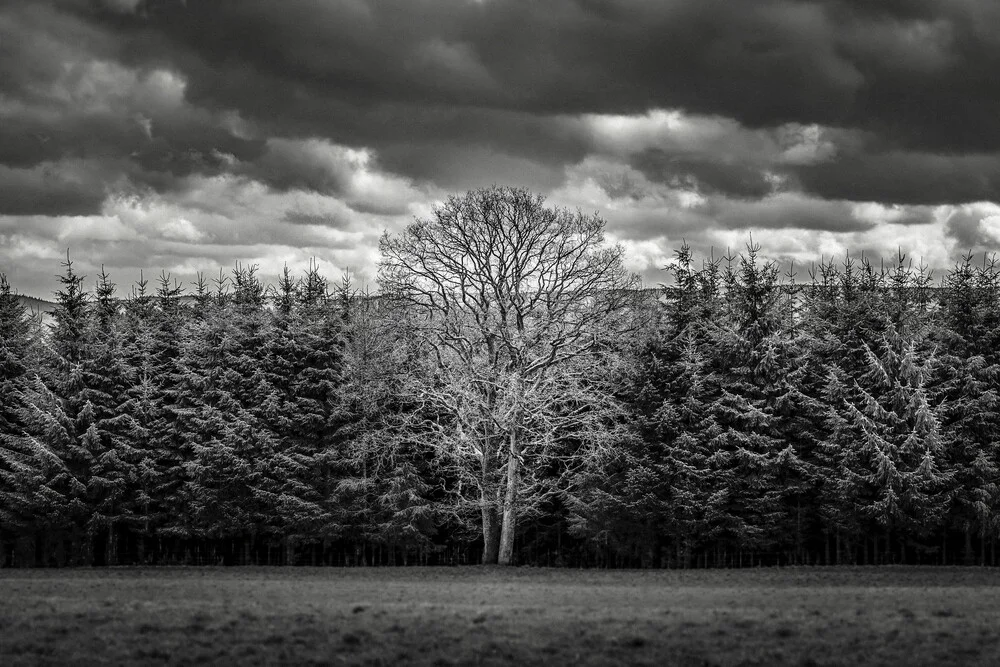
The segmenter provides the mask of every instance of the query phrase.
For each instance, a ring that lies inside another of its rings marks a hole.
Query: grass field
[[[711,571],[598,571],[473,568],[332,569],[194,568],[75,570],[0,570],[0,665],[55,664],[472,664],[501,664],[884,665],[1000,665],[1000,570],[972,568],[806,568]]]

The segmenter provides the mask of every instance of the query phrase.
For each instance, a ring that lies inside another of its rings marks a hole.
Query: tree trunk
[[[482,458],[480,476],[480,496],[484,544],[482,558],[482,565],[497,565],[499,550],[501,525],[497,507],[497,492],[493,486],[494,482],[493,476],[495,463],[492,437],[490,433],[486,433],[483,438]]]
[[[500,546],[501,524],[496,505],[493,498],[484,492],[482,498],[482,510],[484,545],[482,563],[486,565],[497,564]]]
[[[796,500],[796,538],[795,559],[796,565],[801,563],[803,549],[802,546],[803,542],[802,533],[802,520],[801,497],[797,495]]]
[[[508,460],[507,485],[504,504],[503,521],[498,562],[499,565],[511,565],[513,560],[513,550],[516,527],[519,477],[519,461],[515,447],[514,434],[511,438],[511,452]]]
[[[117,532],[113,522],[108,525],[108,536],[106,545],[105,562],[105,566],[113,566],[117,565]]]

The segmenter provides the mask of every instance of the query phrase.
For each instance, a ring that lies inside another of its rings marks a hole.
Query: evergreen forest
[[[544,458],[518,457],[534,493],[517,521],[511,563],[537,566],[678,568],[810,564],[997,564],[1000,506],[1000,265],[969,255],[944,275],[935,275],[900,255],[888,263],[847,256],[823,261],[798,275],[762,258],[753,241],[738,253],[700,258],[681,246],[657,287],[637,288],[629,331],[588,357],[579,385],[600,401],[566,398],[551,414],[589,414],[594,419],[554,421]],[[255,266],[238,265],[227,274],[182,286],[168,275],[120,288],[108,274],[81,276],[67,256],[51,323],[29,312],[5,278],[0,283],[0,566],[9,567],[152,564],[394,565],[479,563],[483,558],[483,501],[441,442],[462,437],[462,421],[426,396],[442,380],[413,334],[413,314],[385,295],[360,293],[347,278],[330,280],[314,265],[265,280]]]

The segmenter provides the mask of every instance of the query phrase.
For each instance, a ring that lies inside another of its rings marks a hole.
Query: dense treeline
[[[555,480],[518,524],[513,561],[541,565],[683,567],[797,563],[995,563],[1000,519],[1000,411],[1000,270],[991,262],[963,261],[939,281],[901,257],[889,268],[849,258],[821,263],[798,285],[750,246],[735,258],[695,258],[686,246],[677,251],[667,288],[644,291],[647,316],[606,367],[599,385],[616,405],[617,427],[569,466],[536,467],[531,474]],[[67,259],[51,328],[30,316],[5,280],[0,281],[0,562],[5,566],[154,563],[393,564],[478,562],[482,553],[481,508],[434,444],[448,418],[410,389],[413,374],[431,373],[400,310],[353,291],[348,280],[331,287],[315,266],[266,286],[253,267],[237,266],[229,275],[183,288],[164,274],[153,287],[141,280],[124,297],[104,272],[89,284]]]
[[[935,286],[927,270],[912,267],[901,254],[891,268],[853,259],[819,264],[805,285],[795,286],[789,275],[782,286],[777,267],[760,261],[752,244],[743,255],[697,266],[687,249],[680,250],[672,270],[677,286],[639,354],[637,371],[620,396],[632,409],[639,436],[596,470],[573,496],[575,530],[607,544],[610,552],[628,561],[736,565],[757,562],[806,563],[996,562],[998,522],[998,340],[1000,320],[997,266],[991,261],[975,267],[970,256]]]

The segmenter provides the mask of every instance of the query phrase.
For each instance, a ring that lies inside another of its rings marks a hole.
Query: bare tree
[[[605,245],[604,222],[600,217],[545,207],[543,198],[520,188],[493,187],[450,198],[426,219],[418,219],[398,235],[384,234],[380,243],[379,283],[384,297],[401,308],[414,343],[425,348],[431,373],[413,373],[421,399],[447,417],[431,425],[440,436],[439,448],[477,489],[482,515],[485,563],[511,564],[517,518],[552,491],[552,470],[569,470],[574,460],[607,438],[608,416],[613,407],[607,392],[595,387],[600,371],[642,310],[635,307],[640,280],[624,268],[622,247]]]

